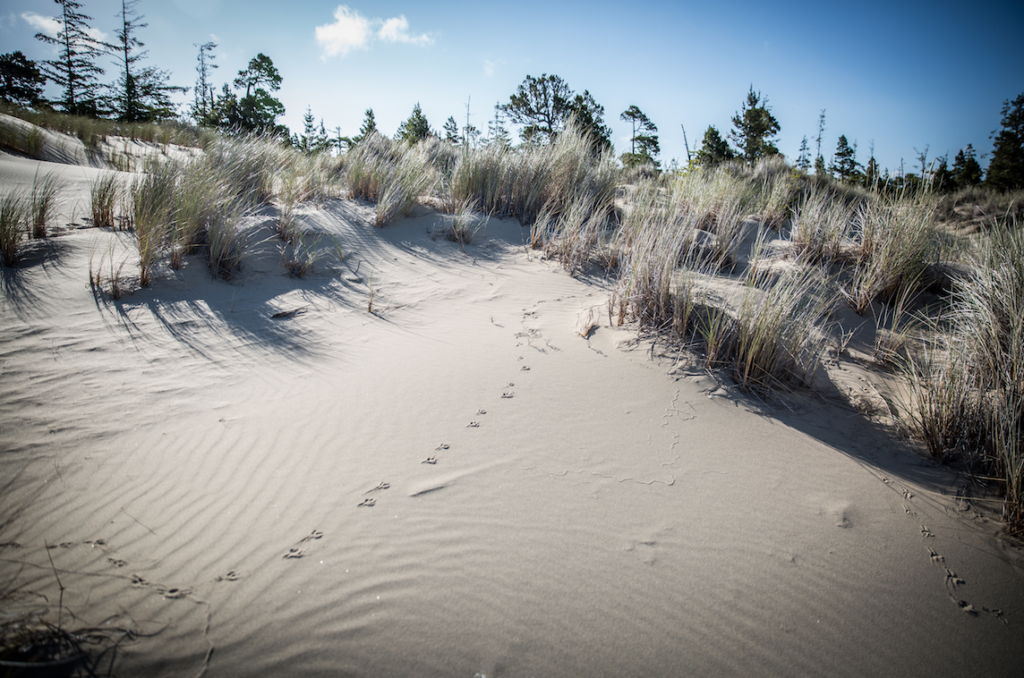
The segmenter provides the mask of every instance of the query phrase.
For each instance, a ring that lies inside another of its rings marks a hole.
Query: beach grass
[[[28,209],[28,200],[23,191],[16,189],[8,189],[0,195],[0,259],[6,267],[14,266],[17,260],[21,243],[25,235],[25,225]]]

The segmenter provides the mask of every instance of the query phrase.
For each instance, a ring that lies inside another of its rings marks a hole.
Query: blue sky
[[[784,3],[586,2],[446,3],[301,1],[144,0],[137,6],[150,25],[140,32],[152,64],[173,72],[173,84],[194,85],[197,42],[218,41],[216,83],[229,82],[259,51],[271,57],[284,79],[278,96],[288,110],[282,121],[296,132],[307,107],[331,129],[340,126],[343,136],[357,133],[366,108],[373,107],[381,130],[392,134],[418,101],[435,130],[451,115],[463,125],[470,100],[470,122],[484,131],[496,102],[505,102],[527,75],[558,74],[577,92],[587,90],[604,106],[617,152],[627,151],[629,130],[618,114],[637,104],[659,128],[663,161],[686,158],[681,123],[694,150],[709,124],[726,134],[751,85],[765,96],[781,126],[779,147],[792,161],[805,134],[813,145],[819,111],[827,109],[822,154],[830,159],[840,133],[858,144],[858,160],[865,163],[871,142],[882,167],[913,169],[918,151],[929,147],[929,157],[954,153],[970,142],[981,154],[989,151],[1003,101],[1024,92],[1024,54],[1018,38],[1024,25],[1024,3],[978,1],[971,3],[934,2]],[[0,51],[22,50],[30,59],[52,58],[51,48],[32,37],[59,8],[53,1],[4,0],[0,15]],[[120,0],[80,0],[92,26],[113,39]],[[111,63],[106,78],[116,78],[116,67]]]

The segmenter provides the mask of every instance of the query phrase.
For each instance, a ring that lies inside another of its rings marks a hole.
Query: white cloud
[[[495,71],[496,64],[488,59],[484,59],[484,73],[486,77],[492,77]]]
[[[61,22],[54,17],[49,17],[30,12],[20,14],[23,19],[39,32],[52,37],[56,37],[63,27]],[[95,40],[102,42],[109,42],[109,38],[106,33],[92,27],[86,27],[85,30],[86,35]]]
[[[334,13],[335,23],[315,27],[315,35],[323,50],[323,57],[336,56],[346,56],[350,51],[358,49],[368,49],[375,38],[392,44],[397,42],[421,46],[433,44],[434,40],[428,34],[410,35],[408,20],[402,15],[385,20],[379,18],[369,19],[347,6],[342,5],[337,7]]]
[[[61,23],[52,17],[46,17],[30,12],[22,13],[21,17],[34,28],[39,32],[55,38],[61,29]]]
[[[408,21],[404,15],[399,15],[398,17],[387,19],[379,30],[377,34],[380,39],[390,42],[399,42],[421,46],[433,44],[433,40],[428,34],[423,34],[416,36],[409,35],[408,30]]]
[[[354,10],[350,9],[346,6],[340,6],[334,11],[335,23],[316,27],[315,31],[317,41],[322,45],[325,56],[346,55],[351,49],[366,49],[371,38],[370,21]]]

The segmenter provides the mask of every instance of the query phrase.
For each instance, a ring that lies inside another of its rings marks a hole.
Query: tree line
[[[177,106],[171,102],[171,94],[187,92],[189,88],[170,84],[171,73],[144,63],[147,55],[139,35],[147,25],[137,9],[138,0],[121,0],[120,22],[112,44],[96,38],[78,0],[55,0],[60,12],[54,17],[60,29],[55,36],[40,32],[34,37],[58,50],[55,58],[35,63],[19,51],[0,55],[0,99],[22,105],[54,108],[73,115],[114,118],[127,122],[159,122],[178,118]],[[813,162],[807,136],[803,137],[794,166],[797,171],[813,174],[867,186],[926,187],[940,191],[982,184],[1001,190],[1024,188],[1024,97],[1024,93],[1002,105],[1000,128],[992,133],[994,144],[988,169],[984,173],[972,144],[958,151],[951,164],[945,155],[928,162],[928,147],[917,154],[921,173],[880,170],[872,148],[866,165],[857,161],[857,143],[840,134],[831,162],[826,163],[821,150],[826,111],[820,111]],[[229,131],[277,135],[308,153],[345,148],[378,131],[373,110],[368,108],[358,135],[343,137],[338,129],[330,136],[321,118],[319,125],[308,107],[301,134],[292,135],[278,120],[286,110],[273,93],[279,91],[283,80],[270,57],[260,53],[218,90],[213,83],[217,43],[197,44],[197,77],[186,118],[196,125]],[[587,134],[594,152],[612,151],[611,130],[604,120],[605,110],[587,90],[577,94],[560,76],[544,74],[538,77],[528,75],[505,104],[497,103],[485,136],[467,120],[461,131],[453,115],[438,133],[432,129],[418,102],[394,135],[395,139],[413,143],[432,136],[468,146],[484,143],[512,146],[506,121],[518,125],[521,144],[552,144],[570,122]],[[687,148],[688,166],[706,166],[738,158],[750,163],[779,153],[777,145],[780,126],[764,96],[751,86],[726,138],[711,124],[693,157]],[[625,167],[648,166],[660,170],[658,128],[643,111],[633,104],[618,117],[630,126],[629,150],[619,156]],[[115,55],[119,74],[113,83],[103,84],[100,57]],[[42,95],[48,80],[61,87],[61,97],[48,102]]]

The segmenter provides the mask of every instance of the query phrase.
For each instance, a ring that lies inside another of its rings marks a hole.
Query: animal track
[[[115,567],[120,568],[127,566],[128,564],[127,562],[121,559],[109,558],[108,556],[107,560]]]
[[[514,398],[514,392],[508,391],[507,391],[502,394],[501,398],[506,399],[510,399]]]
[[[928,550],[930,555],[931,561],[936,564],[944,562],[944,557],[937,553],[933,550],[929,548]]]
[[[373,507],[376,502],[375,498],[370,497],[362,500],[357,506],[360,507]]]
[[[237,581],[241,576],[240,574],[233,570],[225,574],[218,577],[214,580],[218,582],[223,581]]]
[[[905,504],[903,504],[904,509],[906,514],[910,516],[916,516],[916,512],[913,511],[910,507]]]
[[[368,491],[366,494],[372,492],[385,490],[390,488],[390,484],[386,482],[380,482],[377,486]]]
[[[530,371],[531,368],[528,366],[524,365],[520,367],[521,371]]]
[[[305,554],[302,549],[296,548],[291,548],[288,552],[283,555],[283,559],[296,559],[304,557]]]
[[[322,532],[317,530],[313,530],[311,534],[303,538],[299,543],[301,543],[314,540],[318,540],[322,538],[323,534]]]
[[[429,464],[433,465],[437,463],[437,459],[435,456],[431,456],[420,462],[424,464]]]
[[[923,537],[928,538],[933,538],[934,535],[927,526],[921,524],[921,533]]]
[[[445,443],[441,443],[440,445],[435,448],[435,451],[440,451],[449,449],[449,445]]]
[[[473,421],[472,421],[466,426],[469,428],[477,428],[480,426],[479,422]]]

